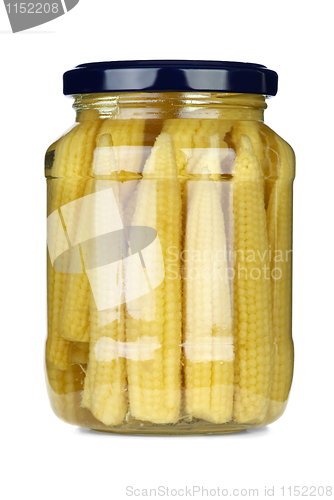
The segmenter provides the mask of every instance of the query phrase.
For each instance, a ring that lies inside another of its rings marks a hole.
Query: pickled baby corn
[[[278,173],[278,178],[271,193],[268,209],[268,231],[269,243],[272,249],[271,274],[273,293],[272,311],[273,317],[273,328],[275,352],[273,382],[270,394],[270,402],[268,416],[268,422],[276,419],[283,413],[291,386],[293,370],[293,345],[291,327],[291,311],[292,295],[291,284],[292,262],[292,180],[294,176],[294,156],[292,148],[277,136],[278,155],[280,159]]]
[[[123,226],[121,217],[120,196],[120,183],[108,180],[95,180],[93,188],[94,194],[91,196],[86,222],[89,227],[89,233],[96,236],[92,241],[87,253],[83,250],[84,259],[89,263],[87,272],[91,289],[94,293],[90,295],[90,334],[89,357],[82,402],[82,406],[89,409],[96,418],[106,425],[118,425],[124,420],[127,410],[125,360],[118,352],[118,347],[125,343],[125,311],[123,294],[124,269],[122,260],[125,255],[123,254],[122,235],[120,231]],[[110,240],[102,238],[109,230],[113,237],[111,242],[117,254],[114,262],[111,257]],[[105,265],[99,268],[101,260]]]
[[[97,135],[97,142],[99,142],[101,137],[105,134],[108,134],[112,143],[116,166],[118,172],[138,173],[139,172],[143,157],[143,144],[144,138],[145,120],[141,119],[117,120],[113,118],[103,120],[103,124]],[[107,175],[107,172],[100,171],[99,175]]]
[[[120,170],[128,170],[133,173],[139,168],[142,157],[142,145],[144,125],[144,120],[124,120],[115,122],[115,119],[105,119],[96,136],[96,147],[92,164],[94,174],[98,175],[115,177]],[[68,340],[89,342],[89,300],[90,288],[86,273],[68,275],[60,316],[59,329],[62,337]],[[85,222],[86,212],[79,207],[76,216],[77,221],[81,217],[83,225]],[[89,195],[92,191],[92,182],[88,181],[83,196]]]
[[[128,386],[131,415],[137,419],[159,423],[170,423],[178,420],[180,413],[181,391],[181,304],[180,252],[181,238],[181,197],[176,160],[171,136],[163,132],[157,139],[143,170],[143,178],[139,184],[136,208],[131,226],[148,226],[156,230],[160,243],[163,263],[159,263],[159,250],[152,257],[156,259],[156,273],[153,277],[153,281],[163,281],[158,286],[132,302],[127,299],[127,317],[126,328],[127,342],[148,345],[152,344],[152,350],[146,359],[139,346],[138,357],[130,356],[127,360]],[[132,293],[132,288],[144,286],[146,279],[140,269],[136,275],[129,266],[126,281],[127,293]]]
[[[90,316],[91,326],[91,333],[89,359],[83,394],[82,406],[91,410],[92,414],[99,420],[106,425],[118,425],[124,420],[127,410],[125,359],[118,356],[117,350],[118,344],[125,342],[125,327],[124,306],[120,305],[116,307],[114,311],[97,311],[96,307],[92,303]],[[109,283],[105,283],[106,288]]]
[[[117,172],[117,178],[120,183],[120,198],[123,209],[123,221],[125,226],[130,226],[133,215],[136,201],[139,173],[142,169],[142,165],[144,157],[144,142],[145,120],[141,119],[132,119],[118,120],[111,118],[105,120],[97,136],[99,147],[96,152],[97,160],[94,169],[95,175],[111,175],[114,179]],[[105,161],[101,161],[101,156],[104,146],[106,146],[105,157]],[[112,162],[107,156],[113,155]]]
[[[239,139],[236,146],[236,158],[234,166],[233,191],[235,260],[234,299],[235,374],[234,411],[233,409],[234,420],[239,423],[259,423],[265,418],[268,407],[271,386],[273,359],[273,342],[271,300],[271,289],[269,257],[269,246],[266,228],[266,216],[264,202],[263,176],[258,161],[254,155],[250,139],[243,134]]]
[[[64,205],[83,196],[86,182],[84,177],[91,175],[93,151],[95,144],[95,137],[100,124],[97,113],[90,111],[83,114],[81,123],[62,138],[58,142],[55,152],[54,164],[52,168],[52,174],[55,179],[51,179],[48,185],[49,215]],[[59,320],[64,294],[64,288],[68,276],[66,272],[55,271],[48,256],[48,336],[46,346],[46,358],[49,363],[62,370],[69,366],[69,341],[63,338],[59,329]],[[61,223],[48,234],[48,244],[51,239],[53,244],[57,244],[57,240],[63,235],[65,228]],[[71,226],[75,226],[75,221],[70,220]]]
[[[233,400],[233,340],[230,290],[227,276],[226,241],[223,213],[217,188],[214,181],[209,179],[210,171],[204,167],[201,172],[203,180],[189,181],[189,208],[187,218],[185,249],[186,256],[184,268],[185,294],[184,320],[185,330],[185,387],[186,411],[189,415],[216,423],[228,422],[232,418]],[[226,256],[222,260],[220,253]]]
[[[277,174],[277,156],[275,150],[275,135],[271,129],[263,124],[260,124],[255,121],[250,120],[246,121],[240,121],[235,124],[232,129],[232,135],[235,140],[242,135],[247,135],[252,143],[253,152],[263,173],[264,191],[264,200],[266,209],[267,209],[272,188],[273,188],[273,180]]]
[[[91,301],[91,290],[86,272],[78,273],[68,274],[62,307],[60,312],[59,329],[62,337],[68,340],[80,342],[89,342],[90,334],[89,308]],[[108,175],[116,171],[116,164],[113,151],[111,149],[112,143],[110,134],[98,134],[96,138],[96,147],[92,164],[94,172],[104,172]],[[90,216],[87,212],[90,206],[90,203],[86,209],[84,199],[82,204],[77,204],[74,217],[72,216],[77,226],[81,228],[87,223],[86,218]],[[94,181],[90,179],[86,181],[83,197],[89,196],[94,190]],[[65,214],[68,207],[64,207]]]
[[[182,176],[186,175],[187,171],[187,164],[188,160],[186,151],[191,151],[193,144],[193,139],[197,130],[199,129],[201,124],[200,120],[188,119],[171,119],[164,122],[163,132],[169,133],[172,136],[179,175]]]

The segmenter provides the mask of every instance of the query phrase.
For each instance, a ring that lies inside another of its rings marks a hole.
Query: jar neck
[[[172,92],[152,93],[135,93],[84,94],[75,95],[73,107],[76,111],[76,120],[81,122],[86,114],[82,111],[93,110],[98,112],[101,118],[134,119],[163,119],[180,118],[242,120],[250,120],[263,121],[264,111],[267,107],[265,96],[256,94],[208,93],[191,92],[187,93]]]

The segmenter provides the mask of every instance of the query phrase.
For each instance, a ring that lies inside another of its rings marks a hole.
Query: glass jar
[[[48,393],[52,407],[57,416],[69,423],[94,429],[121,433],[162,434],[204,434],[234,432],[271,423],[281,416],[286,406],[293,374],[293,348],[291,328],[292,217],[292,186],[294,175],[294,153],[288,144],[262,122],[266,96],[277,94],[277,75],[263,66],[243,63],[187,61],[130,61],[82,65],[64,74],[64,94],[73,96],[77,123],[50,147],[46,153],[48,254],[48,335],[46,345],[46,369]]]

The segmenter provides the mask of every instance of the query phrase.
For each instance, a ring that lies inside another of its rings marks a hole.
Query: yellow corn
[[[82,406],[90,409],[93,415],[105,425],[112,426],[120,424],[124,419],[127,411],[125,359],[119,352],[125,341],[125,310],[122,299],[124,275],[122,260],[115,262],[117,269],[114,280],[110,280],[109,275],[105,272],[101,274],[93,274],[89,281],[93,291],[97,292],[98,297],[91,295],[90,312],[90,335],[89,360],[82,401]],[[93,203],[90,209],[91,215],[87,219],[87,224],[99,229],[104,222],[108,223],[109,218],[115,219],[117,213],[109,213],[106,205],[105,211],[101,204],[95,214]],[[120,217],[119,188],[120,184],[116,181],[102,181],[94,182],[95,193],[109,189],[109,196],[113,197],[117,205],[118,217]],[[90,258],[96,259],[96,255],[108,257],[109,248],[108,244],[95,239],[92,249]],[[113,299],[113,306],[100,310],[98,298],[108,297]],[[113,245],[117,246],[118,242],[114,240]],[[118,247],[121,251],[121,240]]]
[[[294,155],[292,149],[281,138],[277,137],[278,154],[280,161],[278,168],[278,177],[270,197],[268,209],[268,233],[272,256],[271,261],[271,275],[273,291],[273,326],[275,349],[274,371],[268,416],[268,421],[274,421],[283,413],[291,386],[293,370],[293,345],[291,327],[291,308],[292,296],[291,283],[292,261],[292,180],[294,176]]]
[[[200,125],[195,132],[192,138],[193,148],[188,163],[187,169],[188,173],[192,173],[196,165],[199,166],[200,161],[203,156],[203,149],[210,148],[212,147],[212,137],[216,136],[218,144],[223,143],[226,130],[227,122],[215,120],[208,119],[204,119],[200,121]]]
[[[223,148],[227,146],[224,140],[226,134],[231,128],[231,122],[223,120],[222,121],[205,119],[201,120],[191,119],[171,119],[166,121],[163,128],[163,132],[169,133],[173,136],[173,141],[176,154],[176,158],[179,174],[181,177],[189,173],[197,173],[193,170],[201,171],[200,161],[206,158],[203,154],[203,148]],[[217,173],[216,168],[212,173]]]
[[[133,173],[139,168],[142,155],[142,144],[144,125],[144,120],[130,120],[116,121],[112,119],[105,119],[96,135],[96,148],[94,154],[93,169],[95,175],[111,176],[112,179],[119,170],[128,170]],[[70,274],[67,279],[67,284],[60,314],[59,330],[62,337],[68,340],[85,342],[89,341],[89,300],[90,288],[86,273]],[[85,189],[84,196],[91,194],[92,190],[92,183],[88,182]],[[86,215],[78,211],[77,218]]]
[[[88,370],[83,397],[83,405],[91,410],[94,416],[107,425],[117,425],[124,419],[127,407],[125,397],[125,360],[121,358],[112,358],[104,357],[100,358],[104,339],[110,339],[116,342],[124,342],[125,338],[124,327],[124,307],[120,306],[114,311],[97,311],[93,297],[88,294],[89,286],[87,277],[83,287],[78,287],[85,290],[84,297],[85,303],[91,300],[90,315],[90,352]],[[116,179],[118,170],[122,169],[123,164],[127,167],[135,168],[133,156],[131,165],[126,160],[127,150],[131,143],[138,141],[138,134],[143,134],[143,121],[133,121],[129,127],[129,123],[124,122],[125,127],[118,122],[118,128],[114,126],[114,120],[105,120],[96,138],[98,147],[94,160],[94,174]],[[91,192],[109,188],[113,186],[119,202],[120,183],[116,184],[112,181],[95,181],[90,189]],[[123,156],[119,155],[117,164],[116,150],[112,140],[112,134],[119,147],[124,146]],[[111,284],[106,282],[97,282],[100,294],[104,286],[107,294]],[[77,282],[69,294],[75,299],[77,295],[78,283]],[[78,307],[78,321],[83,315],[82,308]],[[95,216],[101,218],[113,215],[100,213]],[[117,135],[120,130],[124,131],[121,136]],[[135,160],[138,161],[138,151],[135,156]],[[116,319],[112,317],[116,315]]]
[[[201,124],[200,120],[188,119],[171,119],[165,121],[163,128],[163,132],[168,133],[172,136],[178,171],[180,183],[182,206],[182,235],[185,231],[185,217],[184,215],[187,209],[187,188],[186,190],[187,182],[188,164],[189,158],[193,153],[193,139]]]
[[[189,194],[185,188],[192,183],[185,180],[187,173],[198,174],[204,167],[209,170],[212,179],[220,179],[221,167],[219,147],[227,147],[223,140],[226,133],[230,128],[230,124],[226,122],[218,128],[217,121],[208,120],[180,119],[166,120],[163,131],[170,133],[173,138],[182,192],[183,213],[186,214]],[[187,367],[191,370],[190,366],[196,367],[209,366],[208,373],[212,371],[212,383],[204,380],[205,367],[201,378],[202,384],[202,394],[206,392],[207,404],[196,401],[199,409],[195,410],[193,401],[194,389],[189,389],[194,379],[189,375],[189,388],[186,384],[187,413],[213,421],[226,421],[231,418],[233,395],[233,366],[231,362],[220,364],[221,360],[204,363],[188,363]],[[214,222],[220,226],[221,221],[223,225],[221,237],[219,231],[215,235],[218,244],[222,243],[223,248],[226,252],[226,245],[223,213],[220,206],[215,206],[214,217],[218,219]],[[213,193],[213,203],[220,200],[222,193],[222,186],[216,182]],[[216,334],[218,338],[222,335],[222,328],[220,323],[209,328],[211,336]],[[200,296],[202,288],[197,280],[191,287],[193,293],[197,286],[197,291]],[[218,302],[224,289],[220,290],[221,283],[215,283],[218,287]],[[189,228],[185,228],[186,218],[184,214],[183,225],[187,236]],[[229,342],[231,341],[231,323],[228,328],[225,324],[226,330],[230,329]],[[218,348],[215,339],[212,345],[213,350]],[[201,247],[201,236],[197,244]],[[225,313],[225,305],[220,312]],[[231,322],[231,309],[228,314]],[[222,397],[225,391],[226,400]],[[230,345],[227,350],[234,348]],[[230,382],[226,381],[230,375]],[[192,334],[190,329],[189,340]],[[211,131],[215,135],[210,135]],[[203,153],[203,149],[208,148]]]
[[[89,309],[91,290],[86,272],[78,274],[70,274],[67,278],[67,282],[60,314],[59,329],[62,337],[72,341],[89,342],[90,334]],[[99,172],[108,172],[109,175],[115,172],[116,166],[113,154],[111,150],[112,144],[110,134],[102,134],[99,132],[96,138],[96,148],[94,153],[93,168]],[[79,205],[76,214],[76,220],[78,224],[81,218],[81,223],[86,225],[87,209]],[[93,193],[94,187],[94,181],[91,179],[86,182],[85,190],[82,196],[87,196]]]
[[[181,390],[181,293],[180,270],[181,218],[181,197],[178,173],[172,139],[168,133],[162,133],[157,139],[143,170],[143,178],[139,183],[136,209],[131,226],[149,226],[156,229],[160,242],[163,260],[162,268],[157,263],[156,272],[153,281],[161,281],[158,277],[162,273],[162,282],[140,298],[132,301],[127,300],[127,341],[130,345],[137,346],[137,355],[129,355],[127,361],[129,398],[131,415],[138,419],[158,423],[170,423],[178,420],[180,412]],[[132,293],[132,286],[140,288],[147,285],[142,268],[138,275],[131,273],[131,267],[127,279],[128,293]]]
[[[118,357],[117,350],[118,345],[125,343],[125,329],[124,306],[120,305],[112,312],[97,311],[92,303],[90,318],[91,324],[91,333],[88,369],[84,387],[82,406],[90,409],[93,415],[104,424],[110,426],[114,426],[119,424],[124,420],[127,410],[125,360],[123,357]],[[117,349],[115,355],[113,348]]]
[[[222,148],[226,148],[227,144],[224,140],[226,134],[231,128],[230,122],[222,121],[218,125],[216,120],[175,119],[165,121],[163,131],[171,134],[173,138],[173,142],[176,154],[176,158],[180,180],[181,193],[182,199],[182,235],[185,231],[185,227],[188,198],[187,189],[187,179],[190,179],[189,175],[200,173],[203,167],[207,167],[211,174],[211,179],[216,180],[220,180],[221,168],[221,163],[220,152]],[[223,185],[217,185],[219,196],[222,198]],[[214,154],[211,153],[214,148]],[[210,134],[212,130],[213,135]]]
[[[108,135],[111,141],[114,158],[114,167],[109,171],[118,172],[117,178],[120,183],[120,198],[123,208],[123,221],[126,226],[130,226],[133,215],[136,199],[136,192],[138,184],[139,172],[141,171],[144,154],[144,142],[145,120],[139,119],[134,119],[118,120],[111,118],[105,120],[97,136],[97,140],[101,141],[103,135]],[[104,168],[99,168],[98,170],[101,174]],[[107,175],[108,168],[104,170]]]
[[[192,175],[200,174],[203,169],[208,169],[211,179],[217,182],[215,183],[219,196],[221,202],[223,203],[223,197],[225,189],[224,182],[218,182],[221,181],[221,174],[223,174],[222,163],[222,152],[227,150],[227,144],[223,141],[220,140],[219,134],[215,133],[207,138],[208,149],[201,149],[201,153],[196,162],[190,162],[193,164],[189,169],[189,173]]]
[[[264,170],[265,158],[266,151],[263,145],[262,136],[260,132],[259,122],[250,120],[248,121],[238,121],[233,125],[232,136],[235,141],[236,136],[240,138],[243,135],[247,135],[251,142],[254,156],[256,157],[257,161],[263,172],[264,177],[266,173]]]
[[[175,151],[176,159],[179,175],[182,176],[186,175],[187,171],[187,151],[189,153],[193,146],[193,138],[201,123],[199,120],[189,119],[172,119],[164,121],[163,132],[168,133],[172,136]]]
[[[47,363],[46,368],[47,372],[47,376],[50,386],[56,394],[70,394],[68,393],[79,391],[83,389],[83,384],[85,373],[83,368],[78,364],[71,364],[71,366],[65,370],[60,370],[55,368]]]
[[[89,284],[86,273],[81,273],[79,274],[70,274],[67,278],[66,287],[64,291],[59,323],[59,332],[63,338],[71,341],[87,343],[89,340],[90,335],[89,312],[89,297],[90,291]]]
[[[268,408],[272,376],[273,354],[273,343],[271,301],[271,291],[268,238],[266,228],[266,217],[264,201],[263,175],[258,162],[254,155],[251,142],[247,136],[242,135],[237,138],[236,156],[233,179],[234,238],[235,258],[234,303],[235,372],[234,415],[234,420],[240,423],[258,423],[264,419]]]
[[[185,367],[186,411],[189,415],[216,423],[228,422],[232,418],[233,400],[233,337],[230,292],[227,273],[226,240],[223,214],[216,182],[210,180],[208,167],[203,167],[201,174],[204,180],[190,181],[188,185],[189,204],[187,218],[185,246],[185,304],[184,308],[185,340]],[[214,164],[218,159],[213,157],[210,161]],[[205,163],[211,164],[208,156]],[[212,152],[213,156],[218,152]]]
[[[52,266],[49,255],[48,254],[47,263],[47,270],[48,282],[47,286],[48,302],[48,335],[46,343],[46,358],[49,362],[49,363],[62,369],[66,369],[69,365],[70,360],[69,355],[70,342],[62,338],[55,328],[54,329],[53,314],[54,286],[56,272]]]
[[[275,151],[275,138],[276,134],[267,126],[256,121],[239,121],[234,124],[232,133],[234,138],[243,134],[248,136],[252,144],[253,152],[263,172],[264,190],[264,200],[266,209],[267,209],[274,179],[277,173],[277,155]]]
[[[53,269],[49,254],[47,255],[47,283],[48,305],[48,335],[46,345],[46,358],[50,363],[63,369],[67,367],[69,363],[69,342],[65,340],[59,335],[58,330],[54,327],[53,314],[54,298],[56,275],[56,271]],[[73,136],[77,133],[78,126],[59,140],[56,146],[53,168],[56,168],[56,172],[64,176],[66,172],[68,153]],[[65,179],[60,178],[56,181],[49,181],[47,186],[48,190],[47,199],[48,197],[48,216],[55,210],[59,208],[61,204],[61,196],[64,189]]]
[[[262,168],[264,175],[264,193],[265,207],[267,211],[271,195],[271,193],[274,187],[278,172],[278,166],[279,158],[277,153],[276,134],[268,127],[263,124],[259,128],[259,133],[261,137],[263,145],[263,153],[264,159],[262,163]]]
[[[89,314],[89,296],[91,292],[85,268],[82,273],[71,273],[67,275],[65,287],[63,289],[63,298],[60,311],[58,327],[61,336],[65,339],[74,342],[89,342],[90,333]],[[82,218],[84,220],[86,214],[84,209],[78,205],[76,212],[75,222],[76,226]],[[93,180],[87,180],[83,192],[81,193],[83,197],[92,193]],[[81,249],[80,243],[79,248]]]
[[[91,175],[93,150],[95,142],[95,136],[100,125],[97,113],[87,112],[82,122],[59,141],[56,148],[54,164],[52,168],[52,176],[55,178],[48,181],[48,202],[49,214],[70,202],[81,197],[85,189],[85,176]],[[66,273],[55,271],[48,257],[48,323],[49,329],[46,347],[46,357],[48,362],[61,369],[67,368],[69,364],[69,342],[61,336],[59,329],[59,320],[63,297],[64,289],[67,277]],[[56,234],[51,236],[56,240],[60,236]],[[58,230],[63,231],[67,228],[63,227]],[[76,224],[71,220],[71,224]]]
[[[116,120],[115,118],[105,119],[97,137],[97,142],[105,134],[109,134],[110,136],[118,172],[122,171],[132,173],[138,173],[142,162],[143,154],[143,144],[144,136],[145,120],[139,119]]]

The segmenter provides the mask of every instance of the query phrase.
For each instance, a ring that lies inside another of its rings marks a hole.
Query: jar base
[[[131,425],[119,427],[107,428],[97,428],[91,427],[91,430],[98,432],[125,435],[141,435],[162,436],[209,435],[219,435],[236,433],[249,429],[254,428],[254,425],[226,424],[216,425],[218,424],[210,424],[206,425],[202,420],[198,425],[194,426],[193,422],[187,425],[180,424],[174,425],[158,426],[143,424],[135,427]]]

